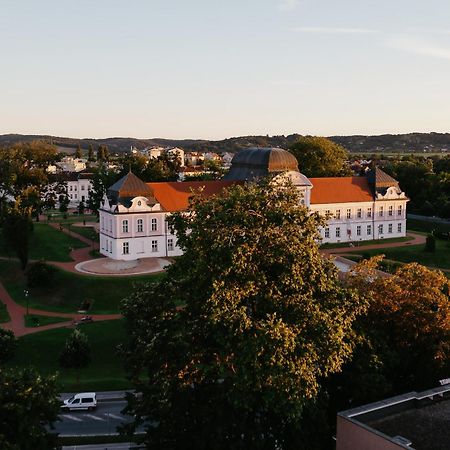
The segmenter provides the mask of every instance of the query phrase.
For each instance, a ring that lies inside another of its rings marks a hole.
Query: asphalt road
[[[99,401],[95,411],[62,411],[59,417],[61,420],[55,423],[55,429],[61,436],[102,435],[109,435],[117,433],[117,426],[126,422],[131,422],[132,418],[129,416],[124,416],[121,412],[126,405],[126,401],[123,400],[117,401]]]

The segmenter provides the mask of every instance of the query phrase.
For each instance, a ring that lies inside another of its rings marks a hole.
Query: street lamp
[[[25,289],[24,292],[24,293],[26,300],[26,316],[30,315],[29,314],[29,291]]]

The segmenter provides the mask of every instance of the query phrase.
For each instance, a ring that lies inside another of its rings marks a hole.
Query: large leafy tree
[[[91,361],[91,348],[86,335],[76,328],[69,336],[66,341],[63,349],[59,356],[59,363],[62,368],[72,368],[76,370],[76,375],[77,385],[79,382],[80,374],[80,370],[88,366]]]
[[[17,209],[14,209],[9,211],[3,222],[2,232],[4,241],[8,250],[14,251],[19,259],[21,263],[22,270],[25,270],[28,262],[29,248],[29,237],[32,230],[32,224],[30,220],[29,215],[24,212]]]
[[[56,434],[47,431],[57,419],[60,406],[60,402],[56,388],[56,376],[42,377],[31,369],[20,370],[16,369],[8,369],[0,367],[0,449],[5,450],[46,450],[59,448],[56,439]]]
[[[139,289],[124,301],[122,309],[129,326],[130,340],[125,352],[128,374],[143,395],[130,400],[129,411],[157,426],[148,426],[146,444],[151,448],[185,448],[186,442],[197,449],[242,448],[313,448],[308,443],[288,442],[306,409],[318,395],[321,378],[339,370],[352,351],[350,332],[353,321],[363,307],[354,291],[341,286],[334,265],[318,253],[318,226],[323,224],[322,219],[301,206],[298,192],[290,185],[278,184],[266,180],[259,184],[237,185],[222,195],[207,199],[198,194],[191,202],[192,214],[176,214],[170,219],[184,254],[173,263],[163,281]]]
[[[308,177],[328,177],[349,175],[350,173],[346,163],[348,158],[348,153],[345,148],[324,137],[306,136],[298,139],[290,148],[290,152],[294,154],[298,162],[300,171]]]
[[[437,385],[439,379],[447,378],[450,368],[450,315],[449,280],[440,272],[429,269],[416,263],[407,264],[398,269],[393,276],[381,276],[375,270],[381,258],[378,257],[360,264],[350,273],[348,282],[367,297],[369,305],[366,313],[358,318],[355,324],[355,331],[358,336],[358,342],[351,362],[346,364],[341,374],[336,376],[332,387],[337,408],[345,408],[352,404],[361,404],[413,390],[423,390]]]

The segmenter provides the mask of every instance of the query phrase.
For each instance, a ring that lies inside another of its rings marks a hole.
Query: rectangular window
[[[351,209],[347,209],[346,214],[347,219],[351,219]]]
[[[158,250],[158,244],[157,240],[152,240],[151,249],[152,247],[152,252],[157,252]]]
[[[74,191],[77,191],[77,186],[75,184],[74,189]]]
[[[388,224],[388,233],[392,233],[393,231],[393,226],[392,224]]]
[[[362,210],[363,209],[359,208],[357,210],[357,218],[361,218],[362,216]]]
[[[389,216],[393,216],[393,207],[394,206],[390,205],[388,210],[388,214]]]
[[[340,231],[341,231],[339,226],[338,228],[337,226],[336,231],[336,237],[339,238],[340,238],[341,234]]]
[[[123,254],[129,254],[129,244],[128,242],[124,242],[122,245],[122,250]]]
[[[156,231],[157,229],[157,220],[156,218],[152,218],[151,221],[151,229],[152,231]]]
[[[143,232],[143,221],[142,219],[138,219],[137,222],[137,232]]]
[[[168,251],[173,251],[174,249],[174,245],[173,238],[169,238],[168,241]]]
[[[109,252],[112,253],[112,241],[109,241]]]
[[[123,220],[122,223],[122,232],[124,233],[128,233],[128,220]]]
[[[357,226],[356,231],[357,236],[361,236],[361,226]]]
[[[398,207],[397,214],[398,216],[402,216],[402,205],[399,205]]]
[[[73,190],[73,186],[71,184],[69,187],[70,192],[71,191]]]
[[[341,218],[341,210],[336,210],[335,218],[338,220],[342,219]]]
[[[372,233],[372,227],[371,225],[367,225],[367,234],[369,237]]]
[[[378,227],[378,231],[379,235],[382,235],[384,232],[384,228],[382,224],[381,223]]]
[[[325,210],[325,215],[327,218],[331,215],[331,211],[329,210]]]
[[[398,223],[398,228],[397,226],[398,232],[399,233],[403,232],[402,231],[402,224],[400,223]]]
[[[74,194],[75,198],[76,200],[77,198],[77,194]]]
[[[85,186],[83,185],[81,185],[81,190],[84,191],[85,190]]]
[[[384,213],[384,208],[381,206],[379,209],[379,217],[383,217]]]
[[[324,235],[325,238],[330,238],[330,230],[329,228],[325,228]]]
[[[109,231],[112,232],[112,219],[110,219],[109,222]]]
[[[372,217],[372,209],[370,206],[367,210],[367,217],[370,218]]]

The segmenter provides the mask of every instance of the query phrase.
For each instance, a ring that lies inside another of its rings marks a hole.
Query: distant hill
[[[249,136],[233,137],[218,141],[189,139],[181,140],[157,138],[143,139],[117,137],[101,139],[92,139],[88,138],[82,139],[41,135],[0,134],[0,146],[7,146],[21,141],[46,140],[70,152],[70,149],[75,149],[79,143],[83,149],[87,149],[91,143],[96,150],[99,145],[107,145],[111,154],[128,152],[131,146],[141,149],[150,146],[177,146],[189,151],[235,152],[242,148],[257,146],[289,148],[300,136],[299,134],[272,136]],[[439,152],[443,151],[450,152],[450,133],[411,133],[394,135],[389,134],[374,136],[355,135],[351,136],[331,136],[330,139],[346,148],[352,153],[367,152],[375,153],[408,152]]]

